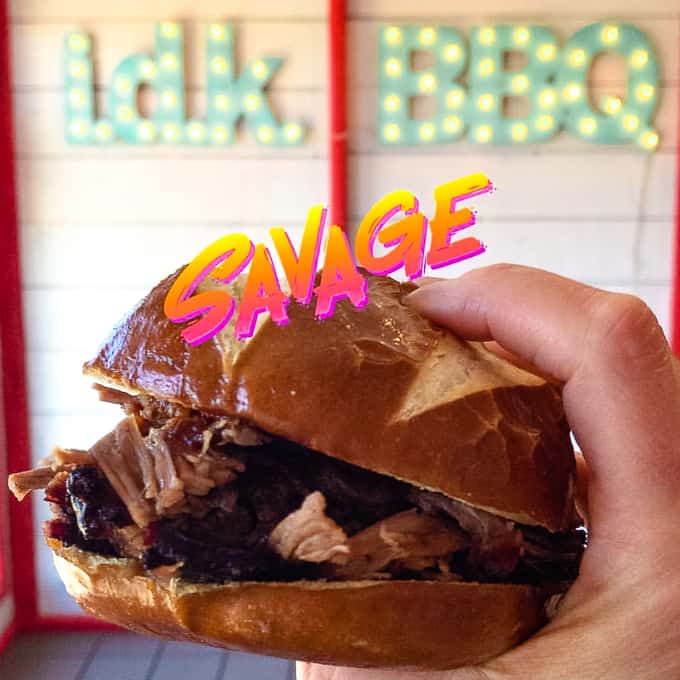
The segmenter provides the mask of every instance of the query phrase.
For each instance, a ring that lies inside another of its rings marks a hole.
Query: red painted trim
[[[0,655],[4,652],[11,642],[16,632],[16,627],[14,623],[11,623],[0,636]]]
[[[7,469],[8,451],[6,443],[5,422],[5,413],[2,390],[0,388],[0,600],[11,591],[10,558],[10,534],[9,521],[8,490],[4,481],[7,477]],[[0,386],[3,382],[2,361],[2,346],[0,342]]]
[[[10,75],[10,55],[7,2],[0,0],[0,244],[0,325],[1,329],[3,386],[9,473],[30,467],[30,455],[22,310],[20,266],[17,227],[13,140],[13,126]],[[12,576],[16,605],[16,619],[17,631],[30,626],[36,618],[37,608],[34,553],[32,539],[34,532],[31,502],[18,503],[13,500],[10,504],[10,539],[12,554]]]
[[[121,628],[110,623],[97,619],[84,616],[72,615],[52,615],[48,616],[41,616],[36,619],[31,627],[31,632],[62,631],[109,631],[113,632],[122,630]]]
[[[346,50],[346,0],[328,0],[328,45],[329,79],[328,93],[329,99],[329,160],[330,212],[331,224],[337,224],[345,228],[350,227],[347,223],[347,143]]]

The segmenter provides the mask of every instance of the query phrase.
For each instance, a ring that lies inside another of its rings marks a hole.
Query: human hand
[[[408,297],[410,303],[425,315],[467,339],[495,341],[526,364],[564,383],[564,408],[587,464],[589,545],[582,562],[580,575],[565,597],[555,619],[524,644],[476,668],[421,673],[350,669],[298,663],[298,680],[427,680],[662,679],[680,678],[680,370],[680,365],[673,355],[654,315],[642,301],[631,296],[609,293],[535,269],[509,265],[497,265],[473,271],[453,280],[430,281]]]

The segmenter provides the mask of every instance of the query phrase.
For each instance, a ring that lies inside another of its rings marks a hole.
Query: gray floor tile
[[[122,652],[127,656],[145,656],[149,657],[153,655],[157,649],[161,640],[155,637],[130,633],[103,633],[101,643],[97,652],[97,656],[119,656]]]
[[[84,673],[78,680],[146,680],[151,676],[163,647],[163,642],[155,639],[129,636],[113,635],[104,641]]]
[[[99,634],[61,634],[23,635],[15,639],[0,659],[0,679],[5,680],[75,680],[85,660],[99,638]]]
[[[169,643],[153,638],[124,633],[104,633],[92,634],[59,634],[25,635],[16,639],[0,659],[0,680],[295,680],[291,662],[284,660],[233,653],[190,643]]]
[[[172,655],[187,656],[195,655],[204,656],[221,656],[223,651],[217,648],[207,646],[189,642],[168,642],[165,647],[164,656]]]
[[[224,676],[222,680],[288,680],[289,661],[285,660],[268,657],[255,656],[239,653],[230,653]]]
[[[21,658],[12,658],[8,653],[7,658],[0,659],[0,679],[7,680],[75,680],[83,663],[83,658],[64,658],[60,659],[34,658],[25,656]]]
[[[148,680],[220,680],[224,669],[223,659],[225,655],[221,650],[189,643],[167,643],[164,648],[154,672]]]

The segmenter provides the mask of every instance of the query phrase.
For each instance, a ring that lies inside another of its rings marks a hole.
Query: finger
[[[499,265],[476,270],[453,280],[437,282],[412,292],[405,299],[430,318],[469,339],[493,340],[544,372],[564,382],[564,408],[589,465],[590,507],[593,543],[597,532],[603,530],[622,543],[630,543],[650,535],[649,524],[660,520],[654,531],[669,530],[669,518],[680,509],[677,490],[680,479],[680,457],[676,451],[680,435],[680,382],[676,363],[655,317],[641,301],[630,296],[601,291],[543,271],[517,266]]]

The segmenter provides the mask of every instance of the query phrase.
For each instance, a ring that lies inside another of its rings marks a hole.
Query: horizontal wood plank
[[[327,201],[327,164],[325,160],[280,158],[268,160],[224,157],[226,152],[207,149],[201,157],[174,158],[171,162],[159,157],[137,159],[133,165],[126,158],[102,156],[84,161],[77,157],[33,160],[20,159],[17,164],[19,213],[22,221],[35,223],[52,222],[94,222],[103,215],[111,222],[136,222],[143,220],[179,222],[183,220],[234,221],[275,223],[303,221],[309,206]]]
[[[133,18],[159,20],[169,18],[178,20],[184,17],[199,17],[211,20],[223,18],[283,18],[299,20],[324,19],[326,15],[326,3],[321,0],[287,0],[283,2],[240,0],[201,0],[200,4],[193,0],[147,0],[143,3],[136,0],[119,0],[114,3],[103,4],[81,0],[9,0],[10,19],[26,21],[46,21],[63,20],[75,16],[81,19],[114,21]]]
[[[219,237],[235,231],[246,233],[253,241],[272,245],[266,227],[224,225],[196,226],[139,224],[122,226],[95,223],[84,225],[27,225],[22,228],[23,253],[22,272],[27,296],[37,292],[53,293],[89,291],[115,291],[132,303],[130,296],[140,296],[162,278],[187,262],[190,258]],[[586,219],[497,221],[487,218],[481,209],[474,232],[488,245],[485,256],[470,261],[470,267],[500,261],[509,261],[543,267],[572,278],[606,281],[639,279],[645,281],[668,280],[671,275],[672,220],[643,222],[638,226],[633,218],[595,221]],[[284,225],[294,244],[298,248],[302,231],[300,226]],[[152,249],[139,247],[140,233],[156,244]],[[106,242],[107,260],[93,255]],[[35,308],[52,307],[51,301],[45,300]],[[120,272],[120,262],[125,262],[125,272]],[[636,264],[636,249],[640,260]]]
[[[622,216],[627,219],[640,215],[672,218],[674,211],[676,160],[675,155],[659,153],[652,155],[628,149],[590,154],[572,154],[545,156],[519,153],[514,149],[493,153],[453,145],[447,155],[403,154],[396,150],[389,150],[380,155],[353,155],[350,160],[350,213],[355,220],[365,213],[376,200],[394,189],[409,189],[422,199],[426,213],[431,214],[433,188],[449,180],[475,172],[484,172],[498,189],[493,194],[480,197],[471,202],[486,219],[504,219],[510,217],[533,215],[535,219],[564,216],[575,219],[588,216]]]
[[[254,243],[264,242],[273,251],[268,232],[273,224],[265,226],[224,224],[202,225],[170,225],[140,223],[124,226],[101,224],[26,226],[22,228],[22,238],[24,243],[22,269],[24,285],[30,289],[71,288],[97,290],[111,289],[129,295],[128,291],[141,296],[161,279],[185,264],[211,243],[224,235],[236,232],[247,234]],[[303,214],[297,223],[283,225],[297,249],[301,239]],[[151,248],[141,246],[140,235],[154,244]],[[100,256],[102,244],[106,244],[106,259]]]
[[[410,0],[349,0],[348,9],[350,16],[377,18],[445,17],[458,18],[473,15],[486,18],[521,17],[525,19],[541,17],[548,18],[551,23],[560,22],[565,18],[577,16],[590,16],[595,21],[607,16],[636,18],[641,17],[678,17],[678,8],[670,4],[665,0],[653,0],[642,5],[635,0],[601,0],[595,5],[589,0],[572,0],[567,3],[561,0],[478,0],[472,5],[447,5],[439,0],[423,0],[415,4]]]

